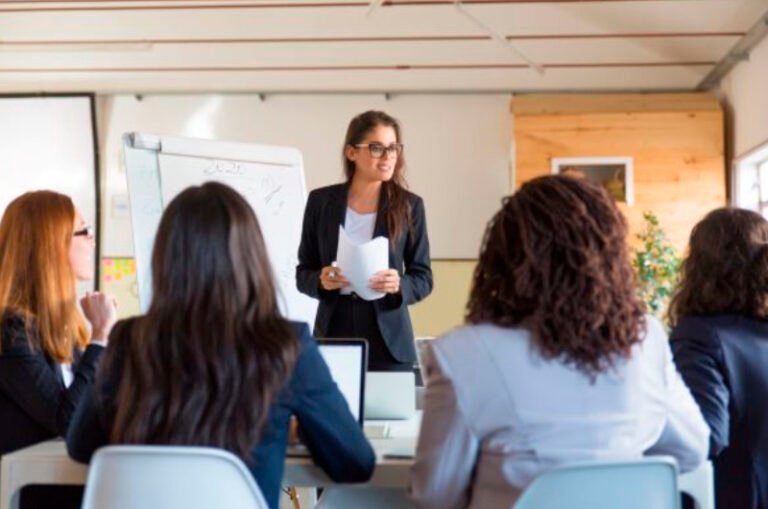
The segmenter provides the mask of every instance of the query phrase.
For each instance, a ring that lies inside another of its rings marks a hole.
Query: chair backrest
[[[515,504],[514,509],[652,509],[680,509],[680,496],[677,485],[677,466],[674,459],[667,457],[650,457],[631,461],[612,462],[604,461],[573,464],[556,468],[545,473],[538,477],[529,485]]]
[[[171,446],[110,446],[97,450],[89,469],[82,509],[144,509],[165,508],[208,509],[218,507],[233,509],[269,509],[250,472],[239,458],[224,450],[205,447]]]

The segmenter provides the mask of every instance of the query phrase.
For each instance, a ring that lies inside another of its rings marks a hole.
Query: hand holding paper
[[[369,279],[378,272],[389,270],[389,261],[388,240],[384,237],[378,237],[359,245],[349,238],[341,224],[339,230],[339,239],[337,251],[337,265],[343,268],[345,276],[354,292],[365,300],[377,300],[386,294],[369,288]]]

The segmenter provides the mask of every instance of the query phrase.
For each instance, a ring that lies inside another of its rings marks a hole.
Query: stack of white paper
[[[344,276],[349,282],[352,290],[362,298],[369,301],[378,299],[386,295],[368,288],[368,281],[376,272],[389,269],[389,261],[388,240],[384,237],[377,237],[362,244],[355,243],[346,233],[344,227],[340,224],[339,231],[339,237],[337,252],[337,264],[341,269]]]

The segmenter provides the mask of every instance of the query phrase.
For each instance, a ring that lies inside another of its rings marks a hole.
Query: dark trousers
[[[340,295],[329,324],[327,336],[331,338],[365,338],[368,343],[368,371],[412,371],[414,367],[411,363],[403,363],[393,357],[382,336],[377,322],[376,311],[373,303],[360,298],[354,294],[350,295]]]

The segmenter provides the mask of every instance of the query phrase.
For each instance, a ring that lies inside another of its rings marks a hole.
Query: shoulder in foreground
[[[730,314],[718,314],[716,315],[687,315],[680,318],[670,335],[672,341],[687,339],[707,340],[711,341],[717,339],[722,332],[727,335],[728,331],[734,332],[738,335],[748,331],[768,331],[767,323],[753,318]]]
[[[481,324],[467,324],[459,326],[433,340],[433,345],[442,351],[446,351],[463,350],[467,348],[473,349],[478,341],[490,341],[501,340],[505,341],[514,340],[525,340],[518,343],[524,344],[528,343],[530,333],[526,328],[521,326],[511,327],[502,327],[488,323]]]
[[[1,312],[0,319],[0,337],[3,341],[0,345],[0,352],[18,347],[26,349],[30,347],[28,339],[26,326],[27,322],[24,316],[19,313],[6,309]]]
[[[307,323],[298,321],[288,320],[288,323],[291,329],[299,343],[300,344],[304,344],[311,341],[314,339],[310,331],[310,329]]]

